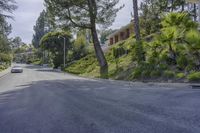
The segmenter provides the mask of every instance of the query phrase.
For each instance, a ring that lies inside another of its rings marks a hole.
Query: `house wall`
[[[111,36],[109,37],[110,43],[109,45],[111,45],[115,44],[120,41],[128,39],[133,33],[134,35],[134,32],[133,23],[131,23],[125,27],[122,28],[115,33]]]

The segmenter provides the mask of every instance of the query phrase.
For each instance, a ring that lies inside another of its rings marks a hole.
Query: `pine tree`
[[[35,48],[39,48],[40,41],[43,36],[50,31],[51,31],[51,27],[52,29],[51,25],[48,20],[47,13],[44,9],[40,14],[40,15],[37,20],[36,23],[36,24],[34,27],[35,34],[34,32],[32,43]]]
[[[108,71],[108,65],[105,57],[100,45],[99,39],[97,33],[97,29],[96,24],[98,24],[102,25],[106,27],[111,25],[114,20],[115,16],[116,18],[116,13],[120,10],[121,6],[120,8],[116,8],[117,3],[118,4],[119,0],[111,0],[113,1],[107,0],[106,1],[100,0],[64,0],[66,1],[60,0],[45,0],[45,2],[46,6],[49,11],[60,19],[60,22],[65,22],[65,24],[68,24],[77,27],[85,29],[90,29],[92,35],[94,47],[97,59],[99,63],[100,67],[100,72],[102,77],[107,77]]]

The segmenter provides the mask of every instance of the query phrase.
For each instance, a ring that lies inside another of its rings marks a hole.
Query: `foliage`
[[[153,39],[147,42],[141,40],[140,44],[137,44],[135,39],[131,36],[128,40],[121,41],[111,47],[105,54],[106,58],[108,62],[109,68],[108,72],[109,78],[131,80],[135,79],[144,80],[142,79],[149,80],[153,79],[157,81],[169,79],[174,80],[185,80],[186,78],[190,81],[197,79],[199,75],[194,73],[199,72],[200,64],[200,50],[199,46],[200,42],[200,34],[197,28],[197,23],[192,21],[188,14],[184,12],[180,13],[168,13],[164,16],[161,17],[161,26],[160,32],[153,34]],[[94,53],[90,54],[76,62],[73,62],[70,66],[66,68],[66,71],[74,73],[80,75],[96,77],[99,77],[98,70],[98,66],[94,56]],[[142,60],[145,59],[145,61]]]
[[[3,14],[4,12],[11,13],[17,8],[15,0],[1,0],[0,5],[0,16],[5,17],[11,17],[11,16]],[[1,24],[1,20],[0,22]]]
[[[4,17],[0,15],[0,34],[6,36],[7,36],[11,33],[12,27],[6,20],[5,17]]]
[[[96,25],[100,25],[104,27],[108,27],[109,26],[113,23],[117,13],[121,8],[122,7],[116,7],[119,1],[120,0],[105,1],[85,0],[78,0],[74,1],[68,0],[63,1],[53,0],[45,0],[45,4],[47,8],[47,9],[54,17],[59,18],[59,21],[66,25],[71,25],[75,27],[86,29],[90,29],[92,34],[93,41],[95,52],[95,54],[100,66],[100,72],[103,76],[107,75],[108,71],[108,65],[104,54],[101,48],[100,43],[98,37]]]
[[[32,44],[35,48],[39,48],[40,41],[42,37],[52,29],[52,27],[48,19],[47,13],[44,9],[40,14],[40,15],[37,20],[36,23],[36,25],[34,27],[34,32],[35,32],[33,36],[32,43]]]
[[[163,75],[165,77],[163,78],[171,79],[175,77],[175,73],[173,71],[168,70],[164,71]]]
[[[54,67],[56,68],[60,66],[61,66],[61,65],[63,61],[63,56],[64,42],[64,38],[65,38],[66,48],[65,46],[66,54],[71,47],[71,35],[67,32],[61,31],[63,32],[50,32],[43,36],[40,42],[40,45],[43,50],[47,50],[47,51],[51,52],[51,53],[53,57]]]
[[[198,70],[200,70],[200,35],[199,31],[195,30],[191,30],[187,32],[185,39],[187,43],[188,55],[190,58],[191,59],[193,59],[194,63],[197,67]]]
[[[153,78],[157,78],[161,76],[161,71],[157,70],[153,70],[152,72],[151,70],[150,77]]]
[[[176,78],[181,79],[185,78],[185,74],[183,73],[177,73],[176,76]]]
[[[90,30],[91,25],[90,19],[94,19],[95,22],[104,26],[110,26],[114,20],[116,14],[121,8],[122,7],[118,8],[115,6],[118,4],[119,0],[107,1],[91,1],[85,0],[87,1],[79,0],[74,1],[68,0],[63,1],[51,0],[45,0],[46,6],[48,10],[51,14],[59,17],[60,18],[59,20],[63,21],[67,24],[69,23],[74,26],[76,27],[85,28],[89,28]],[[67,10],[62,10],[65,9]]]
[[[162,27],[160,23],[161,23],[162,19],[162,15],[165,14],[167,13],[165,12],[171,12],[175,10],[179,10],[184,11],[185,1],[186,0],[143,0],[141,3],[140,8],[141,12],[140,13],[140,26],[143,31],[146,34],[144,35],[149,35],[156,32],[159,32]]]
[[[138,63],[138,64],[143,61],[145,60],[145,54],[143,48],[143,42],[136,42],[134,46],[133,56],[133,60],[134,58]]]
[[[194,72],[190,74],[187,76],[187,78],[188,80],[194,82],[199,82],[200,80],[200,72]]]
[[[0,63],[3,62],[7,63],[11,63],[12,59],[11,55],[9,55],[4,53],[0,53]]]
[[[181,70],[185,70],[185,69],[188,65],[188,60],[186,56],[179,56],[177,60],[178,69],[179,67]]]
[[[137,67],[138,68],[135,68],[132,74],[132,78],[135,79],[136,79],[140,78],[142,73],[142,69]]]
[[[5,53],[9,53],[11,50],[10,45],[9,47],[10,44],[7,38],[3,36],[0,35],[0,53],[4,52]]]
[[[21,38],[20,37],[16,37],[12,39],[11,40],[11,45],[12,49],[18,49],[19,48],[23,45],[25,44],[23,43]]]
[[[11,18],[11,16],[9,14],[11,13],[17,8],[15,0],[1,0],[0,3],[0,63],[1,63],[0,65],[5,64],[3,65],[7,64],[6,65],[11,63],[12,58],[10,54],[11,52],[10,42],[9,41],[8,36],[11,32],[12,28],[10,24],[9,25],[6,19],[7,18]],[[5,67],[7,66],[2,66]]]
[[[183,12],[184,13],[179,13],[173,12],[171,13],[170,13],[165,16],[164,17],[162,21],[162,23],[161,21],[163,27],[167,27],[176,26],[178,28],[183,29],[187,31],[191,29],[196,29],[198,25],[197,24],[196,22],[192,21],[192,20],[189,15],[190,14]]]
[[[91,54],[83,58],[71,65],[65,69],[65,71],[75,74],[83,74],[87,72],[88,73],[89,73],[94,70],[94,69],[97,65],[97,64],[94,54]]]
[[[73,44],[73,57],[76,61],[77,60],[87,55],[89,51],[88,50],[88,44],[86,38],[87,37],[83,34],[79,34],[81,35],[77,35],[77,37]]]
[[[120,46],[116,47],[115,47],[111,50],[113,50],[113,57],[116,59],[126,54],[127,54],[127,50],[123,47]]]

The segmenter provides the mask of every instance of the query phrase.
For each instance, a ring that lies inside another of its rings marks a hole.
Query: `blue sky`
[[[22,38],[23,42],[28,43],[28,44],[31,43],[33,32],[33,27],[41,11],[44,9],[43,0],[16,0],[17,4],[18,4],[18,8],[13,14],[13,15],[15,19],[13,22],[13,20],[9,20],[13,27],[13,31],[11,35],[10,36],[12,37],[19,36]],[[125,4],[125,6],[117,15],[116,21],[115,22],[111,28],[119,28],[124,25],[125,25],[130,22],[131,18],[132,4],[132,0],[121,0],[119,4],[121,4],[119,5]]]

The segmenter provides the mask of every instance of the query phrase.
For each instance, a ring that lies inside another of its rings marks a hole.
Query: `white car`
[[[14,66],[11,70],[11,73],[23,73],[23,68],[18,66]]]

